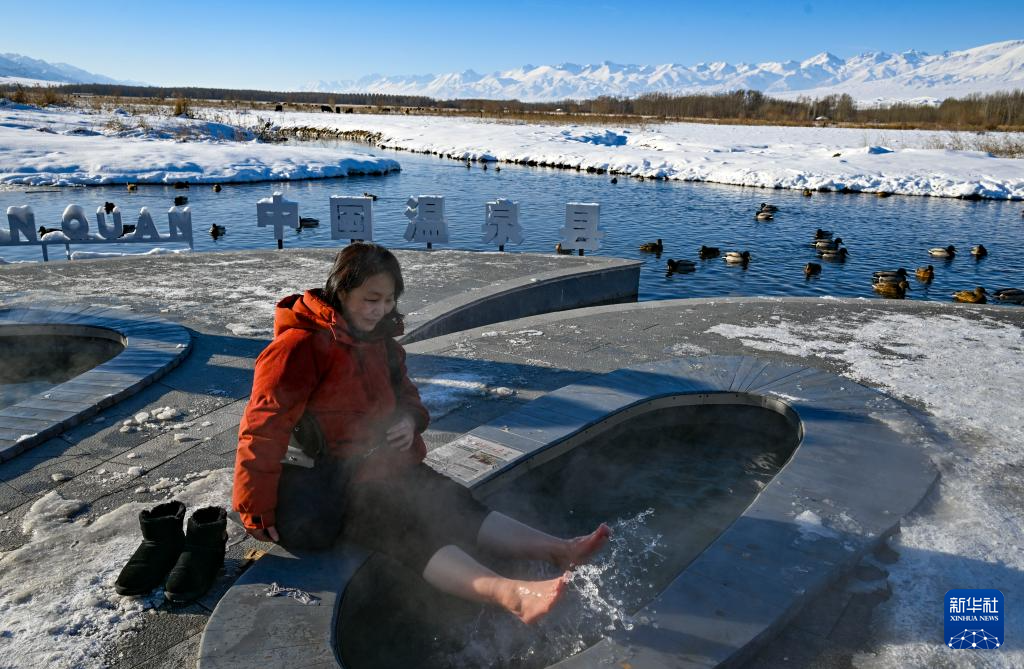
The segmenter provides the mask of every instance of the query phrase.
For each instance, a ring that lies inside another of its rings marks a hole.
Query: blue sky
[[[659,2],[493,1],[406,2],[401,0],[316,2],[302,0],[240,3],[192,0],[119,2],[47,0],[43,3],[3,0],[0,7],[4,28],[0,49],[53,62],[65,62],[102,75],[163,85],[191,85],[291,90],[309,81],[353,79],[366,74],[435,74],[471,69],[483,73],[533,64],[617,62],[636,64],[801,60],[826,49],[844,58],[867,50],[942,52],[1024,37],[1024,2],[902,1],[875,2],[732,0],[726,3],[663,0]]]

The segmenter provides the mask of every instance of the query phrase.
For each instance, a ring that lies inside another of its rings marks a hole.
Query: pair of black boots
[[[187,534],[182,530],[186,505],[178,501],[171,501],[140,512],[139,516],[143,540],[122,570],[115,583],[115,589],[120,595],[133,596],[146,594],[165,581],[165,598],[173,603],[185,603],[193,601],[208,591],[223,564],[226,550],[226,510],[219,507],[205,507],[194,512],[187,522]]]

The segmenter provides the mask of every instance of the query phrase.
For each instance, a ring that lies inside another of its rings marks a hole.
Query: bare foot
[[[563,553],[552,560],[560,569],[569,569],[589,562],[590,558],[606,544],[612,533],[607,524],[602,523],[595,531],[588,535],[565,540]]]
[[[499,603],[510,612],[526,624],[533,624],[549,612],[560,598],[564,592],[568,582],[568,574],[554,579],[543,581],[531,581],[505,580],[498,598]]]

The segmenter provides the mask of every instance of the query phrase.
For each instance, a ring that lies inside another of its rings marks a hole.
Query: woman
[[[611,532],[604,523],[590,535],[565,540],[550,536],[482,505],[465,488],[422,464],[427,450],[421,436],[430,418],[406,372],[404,350],[391,338],[402,333],[402,321],[396,304],[405,287],[396,257],[379,245],[356,243],[339,252],[324,289],[287,297],[276,306],[274,339],[257,359],[252,393],[240,426],[232,502],[249,534],[258,540],[279,542],[287,548],[324,548],[339,536],[398,559],[439,590],[467,599],[499,605],[529,624],[550,610],[565,589],[566,576],[542,581],[522,581],[501,577],[469,555],[479,548],[507,557],[546,560],[564,570],[582,563],[605,544]],[[312,418],[322,434],[325,450],[311,469],[282,464],[293,429],[303,416]]]

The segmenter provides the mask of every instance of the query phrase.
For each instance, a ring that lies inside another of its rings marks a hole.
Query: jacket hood
[[[284,298],[276,305],[274,323],[274,338],[289,329],[318,330],[324,329],[329,331],[335,340],[349,345],[401,335],[404,331],[403,323],[400,316],[384,318],[371,333],[361,333],[352,328],[342,314],[324,299],[322,289],[311,289],[302,294],[295,294]]]

